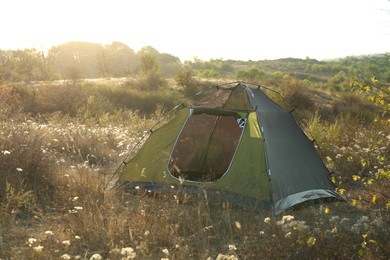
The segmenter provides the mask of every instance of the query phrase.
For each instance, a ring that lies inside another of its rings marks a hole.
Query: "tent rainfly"
[[[182,108],[173,119],[152,133],[135,156],[125,163],[117,183],[121,187],[128,189],[141,187],[148,190],[161,191],[175,187],[195,192],[201,188],[219,195],[222,199],[245,205],[259,206],[269,208],[276,215],[293,206],[306,201],[324,198],[342,200],[331,181],[329,172],[317,152],[313,144],[298,125],[290,112],[281,107],[268,97],[260,88],[254,88],[240,82],[230,87],[219,86],[217,90],[194,105]]]

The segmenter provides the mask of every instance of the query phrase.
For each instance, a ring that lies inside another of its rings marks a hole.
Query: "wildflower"
[[[316,238],[314,237],[309,237],[307,241],[307,245],[310,247],[315,245],[316,241]]]
[[[290,215],[286,215],[282,217],[282,219],[285,223],[286,222],[294,220],[294,216]]]
[[[289,232],[285,234],[285,238],[290,238],[292,233],[290,232]]]
[[[229,246],[228,244],[229,251],[233,251],[237,250],[236,246],[234,244],[230,244]]]
[[[169,254],[169,250],[166,248],[165,247],[162,251],[164,254],[168,256]]]
[[[271,218],[270,217],[266,217],[264,220],[264,223],[269,224],[271,222]]]
[[[27,244],[31,247],[36,241],[37,243],[37,239],[33,238],[29,238],[27,242]]]
[[[222,254],[218,254],[217,258],[215,259],[218,260],[238,260],[238,257],[234,255],[228,255]]]
[[[33,247],[34,252],[38,254],[42,253],[44,247],[40,245],[39,246]]]
[[[70,240],[66,240],[62,241],[62,244],[68,246],[70,246]]]
[[[117,255],[119,255],[121,252],[121,250],[117,248],[113,248],[115,249],[110,250],[110,254]]]
[[[81,238],[81,237],[77,235],[74,237],[76,240],[80,240]]]
[[[135,189],[138,190],[141,188],[138,186],[136,186]]]
[[[259,235],[260,234],[261,235],[265,235],[265,232],[264,231],[260,231]]]
[[[24,170],[21,168],[17,168],[15,169],[19,172],[22,172]]]
[[[287,222],[294,220],[294,216],[288,215],[286,215],[282,217],[282,220],[277,222],[277,225],[282,225]]]
[[[349,227],[351,224],[351,220],[348,218],[343,218],[340,222],[340,226],[345,229],[349,229]]]
[[[151,233],[150,232],[148,229],[147,231],[145,231],[144,235],[147,236]]]
[[[336,159],[342,158],[344,156],[340,154],[337,154],[336,157]]]
[[[235,224],[236,228],[240,230],[241,229],[241,225],[240,222],[236,221],[235,220]]]
[[[78,200],[80,198],[77,196],[72,199],[73,202]]]
[[[91,256],[90,260],[102,260],[103,259],[101,255],[99,254],[95,254]]]
[[[1,152],[5,155],[7,155],[11,154],[11,152],[7,150]]]
[[[122,254],[120,255],[126,256],[126,259],[133,259],[137,257],[136,253],[132,247],[124,247],[126,248],[122,248],[120,252]]]
[[[77,211],[78,210],[82,210],[84,208],[80,206],[76,206],[73,208]]]
[[[71,258],[72,257],[67,254],[63,254],[60,258],[66,260],[70,260]]]
[[[55,234],[51,231],[45,231],[46,236],[47,235],[50,235],[51,236]]]

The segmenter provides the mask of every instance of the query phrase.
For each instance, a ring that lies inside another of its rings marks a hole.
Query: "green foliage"
[[[145,51],[141,53],[140,73],[139,84],[139,88],[143,90],[156,90],[167,86],[167,82],[162,76],[159,69],[159,66],[155,53]]]
[[[184,96],[189,97],[199,92],[200,90],[200,82],[193,76],[192,71],[191,71],[187,69],[181,69],[177,74],[175,79],[177,83],[182,89]]]
[[[0,229],[2,224],[8,223],[17,219],[18,218],[24,218],[27,216],[31,216],[37,210],[35,198],[34,194],[31,190],[27,191],[22,187],[18,187],[16,190],[9,182],[6,182],[4,189],[0,197]],[[1,231],[0,234],[1,237]]]
[[[302,82],[296,79],[291,77],[285,76],[283,79],[281,87],[281,92],[288,102],[293,108],[295,108],[303,110],[310,110],[314,108],[314,102],[311,97],[309,93],[308,88],[304,86]]]
[[[262,70],[256,67],[253,67],[246,70],[241,70],[237,72],[236,77],[237,79],[242,80],[246,80],[252,82],[257,82],[263,79],[266,73]]]
[[[218,77],[218,72],[213,69],[209,69],[207,70],[203,70],[197,73],[197,77],[204,78],[209,78],[207,79],[214,78]]]

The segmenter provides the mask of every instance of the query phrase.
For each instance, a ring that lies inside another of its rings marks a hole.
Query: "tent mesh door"
[[[182,130],[173,149],[170,160],[167,168],[174,177],[192,181],[203,181],[208,182],[215,181],[222,177],[228,169],[237,147],[243,130],[243,124],[244,120],[231,115],[227,116],[204,114],[191,115]]]

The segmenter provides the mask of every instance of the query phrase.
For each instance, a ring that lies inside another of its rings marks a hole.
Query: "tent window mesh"
[[[178,138],[175,146],[172,152],[170,160],[167,168],[174,177],[192,181],[205,182],[210,182],[215,181],[222,177],[229,167],[235,152],[245,125],[245,119],[234,117],[236,116],[225,116],[204,114],[190,115]]]

